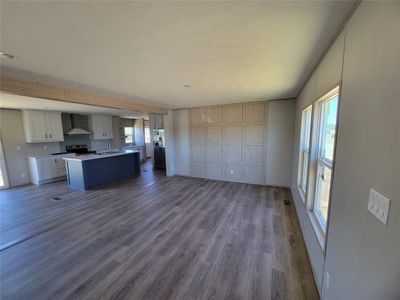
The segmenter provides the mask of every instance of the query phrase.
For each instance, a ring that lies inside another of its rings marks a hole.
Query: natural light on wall
[[[302,116],[302,122],[300,147],[299,158],[299,164],[298,183],[299,189],[301,193],[303,202],[304,203],[307,190],[308,166],[310,147],[311,122],[312,106],[311,105],[304,110],[303,109]]]
[[[132,144],[133,142],[134,128],[132,127],[124,127],[125,144]]]
[[[308,207],[315,225],[321,235],[323,241],[327,228],[332,177],[333,173],[335,144],[336,140],[337,121],[339,98],[339,87],[337,87],[318,100],[315,104],[315,112],[313,118],[313,131],[312,146],[314,149],[311,156],[310,171],[314,176],[309,176],[309,186],[312,191],[310,194]],[[305,130],[308,128],[305,124]]]
[[[302,111],[301,126],[301,131],[299,145],[299,162],[297,182],[299,192],[306,206],[315,231],[322,247],[324,247],[325,236],[327,229],[329,214],[329,206],[334,162],[339,96],[339,85]]]

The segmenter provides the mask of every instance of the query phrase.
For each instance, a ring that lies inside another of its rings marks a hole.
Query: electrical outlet
[[[47,145],[45,145],[42,147],[46,150],[47,149]]]
[[[234,170],[230,170],[230,173],[231,175],[234,174]]]
[[[20,151],[18,150],[21,150],[21,148],[22,147],[18,146],[17,145],[16,150]]]
[[[372,189],[370,189],[368,205],[368,211],[370,212],[376,217],[384,224],[387,225],[390,203],[390,199],[389,199]]]
[[[21,177],[24,178],[25,178],[26,174],[25,176],[25,173],[21,173]]]

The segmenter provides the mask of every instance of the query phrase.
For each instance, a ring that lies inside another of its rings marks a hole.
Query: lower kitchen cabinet
[[[74,157],[76,154],[65,154],[65,155],[34,157],[27,157],[28,161],[29,169],[30,173],[31,183],[38,185],[44,184],[56,181],[66,179],[66,171],[65,162],[63,158],[70,157]]]
[[[139,151],[140,155],[140,161],[145,161],[146,159],[146,150],[144,145],[130,145],[132,146],[127,146],[122,149],[126,150],[130,150]]]

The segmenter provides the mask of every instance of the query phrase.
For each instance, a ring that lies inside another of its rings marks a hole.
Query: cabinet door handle
[[[47,134],[45,134],[45,138],[47,139]]]
[[[49,137],[51,138],[52,136],[50,133]]]

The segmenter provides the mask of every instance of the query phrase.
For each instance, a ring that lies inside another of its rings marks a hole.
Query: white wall
[[[173,123],[174,113],[172,110],[168,110],[168,115],[163,115],[163,119],[165,136],[165,145],[166,167],[166,174],[167,176],[171,176],[175,175],[175,155],[174,157],[175,149],[175,140],[173,128]]]
[[[173,110],[173,125],[175,153],[174,152],[175,168],[175,175],[189,176],[189,132],[188,113],[188,109],[181,109],[179,110]]]
[[[400,73],[400,2],[388,3],[363,2],[350,20],[346,29],[346,48],[344,58],[342,101],[340,110],[339,129],[334,185],[332,193],[331,224],[329,235],[325,271],[330,273],[331,288],[323,287],[324,299],[400,299]],[[391,199],[391,203],[388,226],[384,225],[367,211],[368,192],[371,187]]]
[[[324,299],[400,299],[400,183],[400,2],[362,2],[329,52],[318,67],[297,99],[295,141],[293,156],[292,181],[292,190],[297,212],[317,282]],[[297,179],[300,132],[301,111],[336,84],[340,80],[342,80],[335,169],[333,184],[326,256],[319,245],[296,186]],[[374,188],[392,200],[391,204],[388,225],[384,225],[367,211],[368,195],[370,188]],[[327,273],[329,273],[329,288],[328,286]]]
[[[291,177],[291,166],[293,147],[293,140],[295,117],[295,113],[296,105],[295,100],[287,100],[283,101],[268,101],[267,132],[266,168],[266,185],[277,186],[290,187]]]
[[[144,119],[135,119],[134,126],[134,141],[136,145],[140,145],[141,146],[145,144],[144,133]]]

